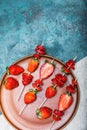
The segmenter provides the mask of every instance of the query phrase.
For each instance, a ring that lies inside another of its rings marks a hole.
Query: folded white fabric
[[[78,80],[80,88],[80,94],[81,98],[80,99],[80,103],[78,111],[75,117],[72,121],[64,130],[87,130],[87,120],[86,122],[87,118],[87,57],[84,58],[77,63],[76,64],[75,74]],[[4,118],[2,114],[0,117],[0,130],[14,130],[8,123]]]

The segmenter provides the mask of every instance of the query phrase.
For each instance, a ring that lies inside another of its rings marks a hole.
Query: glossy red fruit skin
[[[48,107],[44,106],[36,110],[36,114],[39,119],[45,119],[49,118],[52,114],[52,109]]]
[[[19,86],[19,85],[18,81],[14,78],[13,77],[9,77],[5,80],[4,84],[6,89],[10,90],[15,88]]]
[[[33,78],[33,76],[32,75],[27,73],[23,73],[22,76],[22,82],[24,86],[28,85],[30,82],[31,84],[31,82]]]
[[[60,111],[64,111],[69,108],[72,104],[73,102],[73,97],[69,94],[71,93],[65,93],[61,95],[58,103],[58,110]]]
[[[66,87],[67,92],[74,94],[76,91],[75,86],[70,85]]]
[[[71,59],[70,61],[69,59],[68,63],[67,61],[65,65],[71,69],[75,69],[75,61]]]
[[[78,85],[77,80],[73,79],[72,80],[72,84],[76,87]]]
[[[61,119],[58,115],[54,114],[53,115],[53,119],[56,121],[60,121]]]
[[[54,115],[55,114],[60,117],[64,115],[64,112],[62,111],[57,110],[59,109],[55,109],[54,111]]]
[[[56,95],[56,87],[52,86],[49,86],[46,90],[45,94],[46,98],[50,98]]]
[[[23,71],[24,73],[24,71],[23,67],[22,67],[18,65],[12,65],[7,69],[9,70],[7,70],[9,74],[14,75],[18,75],[22,73]]]
[[[45,50],[44,46],[40,45],[38,45],[35,49],[36,53],[41,54],[39,55],[44,55],[45,54]]]
[[[37,98],[35,93],[33,92],[35,91],[31,91],[27,92],[24,96],[24,102],[25,104],[29,104],[35,101],[36,99]]]

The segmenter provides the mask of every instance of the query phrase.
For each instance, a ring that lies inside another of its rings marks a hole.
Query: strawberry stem
[[[8,67],[9,69],[8,65],[6,68],[6,72],[9,76],[10,73]]]

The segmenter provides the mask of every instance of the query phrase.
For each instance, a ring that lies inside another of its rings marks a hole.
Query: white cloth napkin
[[[72,121],[64,130],[87,130],[87,120],[86,122],[87,118],[87,57],[84,58],[78,62],[77,61],[76,66],[75,73],[79,83],[80,89],[80,96],[81,96],[79,108],[77,113],[75,117]],[[0,130],[14,130],[4,118],[2,114],[0,117]]]

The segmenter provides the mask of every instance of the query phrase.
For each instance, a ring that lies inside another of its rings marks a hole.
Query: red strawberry
[[[54,114],[53,115],[53,119],[56,121],[60,121],[61,119],[58,115]]]
[[[30,59],[30,60],[28,64],[28,68],[27,68],[30,73],[34,72],[37,68],[39,64],[39,60],[34,58]]]
[[[25,87],[27,85],[32,81],[33,77],[32,75],[27,73],[23,73],[22,76],[22,82]]]
[[[13,89],[17,87],[18,87],[19,83],[18,82],[15,78],[12,77],[8,77],[5,81],[5,88],[9,90]]]
[[[39,80],[37,80],[33,83],[32,84],[32,85],[36,90],[41,91],[42,90],[41,85],[43,85],[42,81],[38,79]]]
[[[76,85],[78,84],[76,79],[72,79],[72,83],[74,86],[78,86]]]
[[[36,110],[36,114],[39,119],[44,119],[49,118],[52,114],[52,109],[45,106],[42,107]]]
[[[56,73],[55,78],[52,79],[53,84],[59,86],[59,87],[63,87],[64,84],[67,80],[66,76],[61,74],[57,74]]]
[[[45,94],[46,98],[50,98],[54,96],[55,96],[56,92],[56,87],[54,86],[49,86],[46,90]]]
[[[51,74],[52,76],[52,74],[54,71],[54,65],[51,63],[46,62],[46,63],[43,64],[40,69],[40,79],[42,80],[48,78]]]
[[[13,75],[18,75],[24,71],[23,67],[22,67],[18,65],[12,65],[9,67],[7,67],[7,73]]]
[[[68,63],[67,61],[65,65],[70,68],[73,69],[75,69],[75,61],[73,60],[69,60]]]
[[[76,91],[74,86],[70,85],[66,87],[67,92],[72,93],[74,94]]]
[[[70,68],[63,66],[61,69],[61,71],[68,75],[69,73],[70,75]]]
[[[63,111],[69,108],[73,102],[73,98],[72,97],[69,93],[66,93],[61,95],[59,100],[58,107],[59,111]]]
[[[35,50],[38,54],[43,55],[45,54],[45,50],[44,46],[40,45],[38,45],[35,49]]]
[[[36,59],[40,59],[40,55],[38,54],[33,54],[33,57]]]
[[[54,111],[54,115],[55,114],[59,116],[63,116],[64,114],[64,112],[62,111],[57,110],[59,109],[55,109]]]
[[[35,91],[31,89],[31,90],[24,95],[24,100],[25,104],[29,104],[35,101],[37,97],[36,96],[37,91]]]

